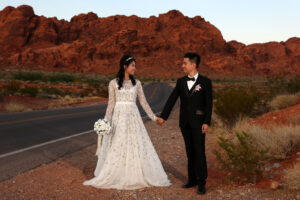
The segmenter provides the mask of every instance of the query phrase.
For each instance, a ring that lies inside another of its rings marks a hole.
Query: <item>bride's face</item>
[[[136,65],[135,61],[132,61],[128,66],[128,68],[125,64],[124,66],[126,73],[128,73],[130,75],[134,75],[134,74],[136,70]]]

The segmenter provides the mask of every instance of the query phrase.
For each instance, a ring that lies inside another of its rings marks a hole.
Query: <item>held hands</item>
[[[203,134],[208,132],[208,128],[209,128],[208,124],[203,124],[202,127],[202,132]],[[162,118],[158,117],[156,121],[156,123],[162,126],[164,124],[165,120]]]
[[[158,125],[159,124],[161,127],[164,123],[166,121],[162,118],[158,117],[156,121]]]

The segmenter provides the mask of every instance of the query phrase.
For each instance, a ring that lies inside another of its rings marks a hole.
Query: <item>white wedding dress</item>
[[[104,119],[108,120],[111,124],[112,128],[112,132],[108,135],[103,136],[101,148],[98,155],[98,160],[96,168],[94,172],[95,177],[84,182],[83,185],[90,185],[97,188],[109,188],[129,190],[153,186],[169,186],[171,183],[166,174],[159,158],[149,137],[136,104],[137,96],[146,113],[152,121],[156,121],[157,118],[151,109],[145,98],[141,82],[137,80],[134,86],[130,80],[124,80],[123,86],[119,91],[117,80],[114,79],[109,82],[109,98],[108,105]]]

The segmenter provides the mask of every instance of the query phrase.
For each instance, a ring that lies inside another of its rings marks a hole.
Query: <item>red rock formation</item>
[[[157,17],[141,18],[134,15],[129,17],[120,15],[102,18],[93,13],[81,14],[73,17],[70,21],[60,20],[35,15],[31,6],[23,5],[16,8],[8,6],[0,12],[0,68],[15,68],[57,71],[68,71],[73,72],[111,74],[118,70],[120,57],[125,53],[131,54],[137,58],[137,75],[167,77],[177,77],[182,75],[181,65],[183,54],[188,51],[196,51],[202,56],[201,71],[205,73],[222,73],[238,75],[248,74],[253,75],[259,74],[264,75],[282,74],[283,72],[300,74],[300,38],[292,38],[284,42],[272,42],[260,44],[245,45],[236,41],[226,42],[217,28],[199,16],[191,18],[185,16],[177,10],[170,11]]]

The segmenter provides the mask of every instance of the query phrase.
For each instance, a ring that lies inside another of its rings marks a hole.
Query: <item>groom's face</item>
[[[189,58],[185,58],[184,57],[182,66],[184,73],[185,73],[187,74],[194,70],[196,68],[196,64],[191,62]]]

